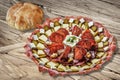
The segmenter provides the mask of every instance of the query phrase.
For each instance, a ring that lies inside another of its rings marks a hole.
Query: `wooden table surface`
[[[0,0],[0,80],[120,80],[120,0]],[[27,57],[24,53],[25,51],[23,47],[24,46],[26,42],[26,38],[29,36],[32,31],[25,31],[23,32],[10,28],[7,24],[5,20],[6,13],[9,8],[9,7],[18,2],[26,2],[31,2],[35,4],[40,5],[44,11],[46,19],[47,18],[52,18],[60,16],[64,17],[65,16],[69,16],[73,15],[74,16],[78,16],[80,15],[92,18],[95,21],[101,22],[116,38],[117,40],[117,49],[113,57],[110,62],[106,63],[99,71],[91,72],[90,74],[82,75],[74,75],[53,77],[49,76],[49,74],[47,73],[43,73],[39,72],[37,67],[33,61]]]

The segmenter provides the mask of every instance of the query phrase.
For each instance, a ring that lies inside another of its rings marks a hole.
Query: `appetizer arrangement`
[[[25,45],[26,53],[27,56],[29,57],[38,65],[39,71],[43,71],[41,72],[47,71],[49,72],[51,76],[59,75],[78,74],[85,74],[92,71],[97,70],[101,67],[102,64],[110,59],[112,55],[115,50],[116,46],[114,37],[110,34],[108,30],[101,24],[97,22],[94,22],[92,19],[80,16],[78,17],[72,17],[58,18],[50,19],[46,20],[43,24],[38,26],[38,29],[35,30],[28,39],[29,42]]]

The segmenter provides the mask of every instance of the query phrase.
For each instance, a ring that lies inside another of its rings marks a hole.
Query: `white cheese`
[[[44,49],[45,47],[42,43],[38,43],[37,46],[38,49]]]
[[[36,40],[38,40],[38,36],[37,35],[33,35],[33,39]]]
[[[102,52],[97,52],[97,56],[99,57],[101,57],[106,53]]]
[[[61,24],[63,24],[64,20],[63,22],[63,19],[60,19],[59,22]]]
[[[40,29],[40,33],[44,33],[45,32],[44,29]]]
[[[104,51],[110,50],[109,49],[109,47],[107,45],[105,48],[104,46]]]
[[[100,37],[99,36],[95,36],[95,41],[99,41],[100,39]]]
[[[45,64],[46,63],[50,61],[46,58],[41,58],[41,62],[42,60]]]
[[[108,40],[108,37],[105,37],[101,40],[104,42]]]
[[[44,42],[48,45],[53,44],[51,43],[53,42],[49,41]]]
[[[50,30],[48,30],[45,32],[47,36],[50,36],[52,33],[52,31]]]
[[[69,28],[69,24],[63,24],[62,27],[68,30]]]
[[[44,35],[42,35],[38,38],[41,40],[45,42],[47,41],[47,37]]]
[[[98,32],[102,32],[103,30],[102,26],[101,28],[98,28]]]
[[[38,55],[40,55],[45,54],[43,50],[38,50]]]
[[[54,27],[54,23],[52,22],[50,22],[50,27]]]
[[[92,21],[88,23],[89,28],[90,27],[93,26],[93,21]]]
[[[103,42],[99,42],[98,45],[99,48],[102,48],[103,46]]]
[[[32,55],[36,58],[39,58],[39,55],[35,53]]]
[[[29,44],[30,48],[35,48],[36,47],[34,43],[31,43]]]
[[[81,18],[80,21],[82,23],[86,22],[85,21],[84,18]]]
[[[60,29],[60,26],[55,26],[57,27],[54,27],[55,32],[56,31]]]
[[[75,20],[72,18],[70,18],[69,21],[71,23]]]
[[[84,67],[80,67],[84,70],[85,69],[89,69],[91,67],[87,65],[82,66]]]
[[[49,65],[51,69],[56,69],[57,64],[53,62],[50,62],[46,64]]]

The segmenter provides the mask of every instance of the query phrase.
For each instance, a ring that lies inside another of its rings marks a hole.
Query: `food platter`
[[[49,72],[51,76],[60,75],[79,74],[84,74],[100,69],[103,63],[104,63],[110,59],[116,48],[116,44],[114,36],[113,37],[110,33],[101,23],[93,21],[92,19],[85,17],[80,16],[78,17],[69,16],[62,18],[60,17],[52,19],[47,19],[43,24],[38,26],[38,29],[34,30],[30,37],[28,38],[28,42],[25,46],[26,51],[26,55],[29,57],[38,65],[39,71],[44,72],[44,71],[48,71]]]

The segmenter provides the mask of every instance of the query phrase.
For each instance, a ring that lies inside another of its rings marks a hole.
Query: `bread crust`
[[[43,12],[41,8],[36,5],[35,5],[31,3],[18,3],[14,5],[10,8],[9,9],[6,16],[6,20],[8,24],[9,25],[14,28],[20,30],[26,30],[31,29],[36,27],[36,25],[42,23],[43,17]]]

